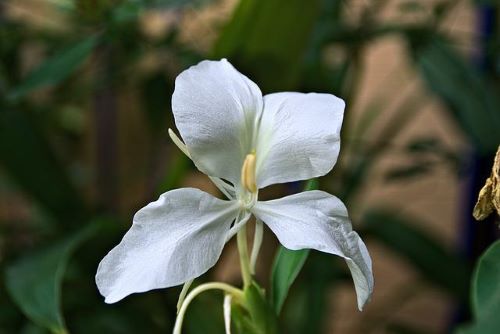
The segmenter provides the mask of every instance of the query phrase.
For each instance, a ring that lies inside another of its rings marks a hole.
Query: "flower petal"
[[[132,293],[148,291],[152,289],[164,288],[181,284],[202,274],[215,264],[221,254],[230,225],[237,215],[238,207],[235,202],[223,201],[196,189],[186,188],[170,191],[161,195],[159,199],[138,211],[134,217],[133,224],[120,243],[106,255],[99,265],[96,276],[96,282],[100,292],[104,296],[107,303],[114,303]]]
[[[240,174],[244,158],[251,150],[257,120],[262,111],[263,100],[261,92],[257,85],[236,70],[225,58],[219,61],[203,61],[181,73],[176,79],[175,88],[172,99],[172,107],[177,127],[198,169],[211,176],[217,176],[231,181],[235,186],[239,186]]]
[[[309,248],[336,255],[345,258],[352,275],[357,295],[358,306],[360,310],[369,299],[373,289],[373,280],[371,260],[365,245],[357,233],[353,231],[345,206],[338,198],[322,191],[307,191],[282,198],[265,202],[258,202],[253,209],[253,213],[265,223],[277,236],[281,244],[287,248],[294,250]]]
[[[332,169],[337,160],[340,148],[340,132],[345,104],[343,100],[330,94],[323,94],[311,93],[307,94],[286,92],[266,95],[264,99],[264,109],[258,136],[257,153],[257,184],[259,189],[272,184],[308,179],[324,175]]]

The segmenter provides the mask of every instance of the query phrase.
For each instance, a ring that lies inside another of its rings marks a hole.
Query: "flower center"
[[[255,171],[256,167],[256,154],[254,150],[251,154],[247,154],[242,167],[241,176],[241,181],[243,188],[252,193],[256,193],[257,191]]]

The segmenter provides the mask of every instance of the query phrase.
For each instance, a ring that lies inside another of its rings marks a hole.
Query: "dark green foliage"
[[[500,241],[497,241],[486,250],[479,260],[472,279],[471,292],[472,310],[474,314],[474,321],[473,325],[465,326],[457,332],[461,334],[497,334],[500,327],[500,319],[499,315],[500,309]]]
[[[304,250],[292,251],[280,246],[273,267],[271,280],[272,280],[271,300],[275,311],[278,315],[282,308],[289,290],[297,276],[301,270],[309,254],[309,250]]]
[[[9,96],[11,99],[15,100],[39,88],[49,86],[55,86],[72,74],[88,57],[92,52],[98,41],[97,36],[92,36],[79,41],[75,44],[60,50],[34,70],[27,76],[20,85],[13,89]]]
[[[85,204],[69,179],[63,166],[54,153],[40,126],[40,120],[35,116],[21,110],[0,110],[0,163],[9,176],[23,189],[25,193],[33,199],[64,225],[68,226],[80,222],[85,213]]]
[[[66,266],[72,253],[79,244],[90,236],[95,229],[90,226],[67,238],[33,254],[25,257],[8,267],[6,273],[6,285],[9,293],[18,306],[25,314],[29,318],[38,325],[48,329],[53,333],[66,333],[65,325],[61,311],[60,299],[62,280]]]
[[[273,264],[271,276],[271,289],[270,300],[274,308],[275,312],[279,315],[289,291],[290,288],[302,269],[309,254],[309,250],[306,249],[293,251],[280,246]],[[318,183],[317,179],[313,179],[308,181],[305,187],[305,191],[318,189]]]
[[[237,65],[241,71],[256,80],[264,92],[281,91],[292,89],[299,83],[299,76],[315,21],[319,13],[319,5],[317,0],[310,1],[306,3],[300,0],[289,0],[284,6],[281,0],[258,1],[254,0],[241,0],[231,20],[223,31],[215,47],[214,56],[219,57],[226,57]]]
[[[468,299],[468,287],[470,279],[470,267],[456,254],[454,254],[443,247],[438,241],[431,237],[425,232],[417,228],[419,224],[411,218],[406,217],[396,214],[391,210],[378,210],[370,210],[364,217],[365,229],[364,231],[366,236],[375,238],[389,248],[406,259],[417,269],[421,272],[422,277],[441,287],[455,297],[464,301]]]
[[[245,300],[249,315],[252,320],[252,323],[260,334],[278,334],[278,323],[272,307],[266,299],[264,290],[258,286],[256,282],[252,282],[249,286],[245,288],[244,293]]]
[[[410,38],[414,59],[429,87],[445,101],[459,124],[470,137],[479,150],[483,153],[490,153],[495,151],[500,139],[500,112],[500,103],[497,90],[482,79],[478,72],[468,64],[464,60],[449,44],[445,38],[439,37],[432,37],[428,40],[415,42]]]

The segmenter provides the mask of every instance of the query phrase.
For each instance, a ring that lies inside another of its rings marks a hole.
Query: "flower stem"
[[[250,269],[252,274],[255,274],[255,268],[258,255],[262,244],[263,238],[263,225],[261,220],[257,218],[256,221],[255,228],[254,237],[251,255],[250,260]]]
[[[221,290],[231,295],[237,299],[243,299],[244,296],[242,291],[228,284],[219,282],[212,282],[200,285],[192,290],[186,297],[179,311],[174,327],[173,334],[181,334],[182,326],[184,317],[187,309],[192,300],[199,294],[208,290]]]
[[[237,234],[237,242],[240,259],[240,263],[244,287],[250,286],[252,280],[251,276],[249,256],[248,254],[247,235],[246,230],[248,226],[244,225]]]
[[[225,330],[225,334],[231,334],[231,307],[232,295],[228,294],[226,294],[224,298],[223,307],[224,318]]]
[[[185,283],[184,284],[181,292],[178,299],[177,306],[177,313],[179,313],[185,298],[188,292],[190,287],[193,282],[193,280],[190,280]]]

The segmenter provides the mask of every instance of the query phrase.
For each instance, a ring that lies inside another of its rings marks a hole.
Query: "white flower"
[[[226,242],[246,223],[252,214],[267,225],[286,248],[294,250],[308,248],[344,257],[352,274],[360,310],[370,297],[373,286],[371,260],[365,245],[356,232],[352,231],[346,208],[339,199],[323,191],[307,191],[271,201],[258,201],[258,191],[268,185],[308,179],[324,175],[332,169],[338,157],[340,145],[340,132],[345,104],[341,99],[329,94],[276,93],[263,96],[257,85],[236,70],[226,59],[219,61],[204,61],[181,73],[176,80],[172,106],[176,124],[185,145],[178,138],[172,137],[203,173],[207,174],[226,195],[229,200],[221,200],[197,189],[188,188],[173,190],[162,194],[159,199],[138,211],[133,220],[133,224],[120,243],[100,263],[96,277],[97,286],[107,303],[117,302],[129,294],[178,285],[189,281],[203,274],[216,263]]]

